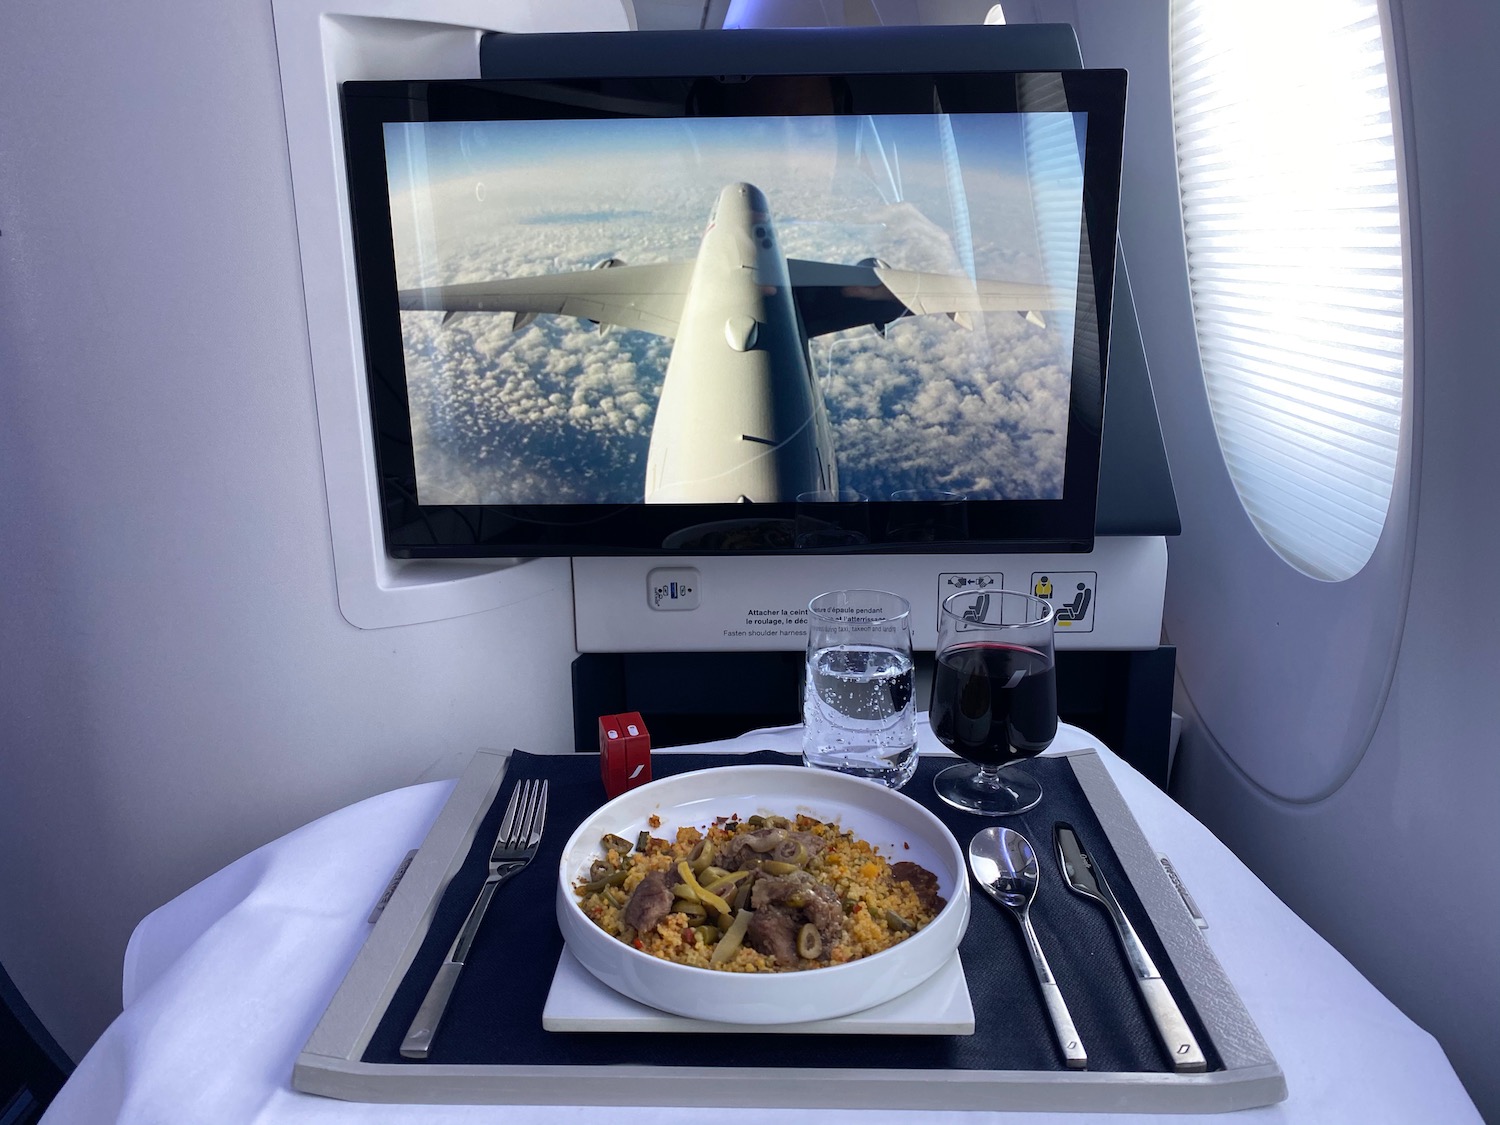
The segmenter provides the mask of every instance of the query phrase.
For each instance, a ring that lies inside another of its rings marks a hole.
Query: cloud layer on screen
[[[846,263],[876,255],[896,268],[962,272],[951,236],[950,194],[940,159],[910,144],[898,154],[905,199],[890,205],[829,134],[820,145],[815,125],[804,123],[794,146],[702,143],[623,153],[556,152],[521,163],[476,150],[440,162],[447,178],[424,189],[393,193],[391,210],[400,287],[481,281],[582,270],[609,256],[639,264],[693,259],[714,199],[725,184],[747,179],[766,192],[783,251],[789,256]],[[628,503],[640,500],[652,420],[672,341],[641,332],[596,329],[575,319],[545,316],[512,334],[510,314],[460,313],[443,326],[441,312],[408,312],[402,321],[419,495],[424,504]],[[814,339],[810,351],[833,425],[841,485],[877,499],[903,488],[941,488],[979,498],[1054,498],[1062,494],[1071,343],[1008,312],[988,315],[969,331],[940,316],[903,318],[884,338],[868,326]],[[977,275],[1019,281],[1042,281],[1042,261],[1026,177],[1002,160],[964,160]]]

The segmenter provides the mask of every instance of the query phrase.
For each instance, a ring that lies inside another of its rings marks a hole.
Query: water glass
[[[875,590],[838,590],[821,594],[809,603],[807,663],[803,705],[803,759],[807,765],[867,778],[898,789],[912,779],[917,763],[909,602],[894,593]]]

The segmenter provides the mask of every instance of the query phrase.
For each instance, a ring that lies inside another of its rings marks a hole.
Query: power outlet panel
[[[656,568],[647,575],[647,603],[654,611],[681,611],[697,609],[701,603],[701,573],[695,568],[689,567]]]

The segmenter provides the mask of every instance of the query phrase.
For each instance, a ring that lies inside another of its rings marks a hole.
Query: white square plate
[[[589,973],[565,947],[559,961],[543,1013],[543,1026],[547,1031],[586,1032],[685,1032],[964,1035],[974,1034],[974,1013],[958,953],[954,952],[939,971],[916,988],[878,1006],[834,1019],[784,1024],[740,1024],[699,1020],[657,1010],[614,991]]]

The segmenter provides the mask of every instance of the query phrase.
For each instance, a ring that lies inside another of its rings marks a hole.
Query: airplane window
[[[1395,139],[1379,0],[1262,0],[1254,4],[1172,0],[1173,111],[1190,281],[1201,360],[1220,447],[1245,509],[1270,545],[1293,566],[1317,579],[1342,580],[1368,562],[1383,527],[1392,491],[1405,395],[1405,284]]]

